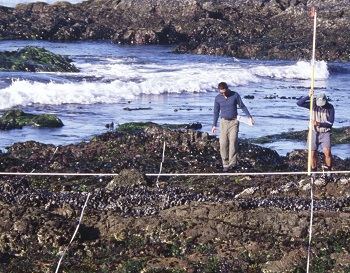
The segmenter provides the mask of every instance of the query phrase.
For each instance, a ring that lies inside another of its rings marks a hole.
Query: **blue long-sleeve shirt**
[[[228,119],[233,119],[237,118],[238,113],[237,109],[237,105],[245,114],[245,115],[251,118],[251,116],[247,108],[244,104],[239,94],[233,91],[229,90],[227,90],[226,98],[220,93],[215,97],[214,106],[214,113],[213,126],[217,126],[217,122],[220,114],[221,118]]]
[[[335,111],[333,105],[327,102],[324,106],[317,106],[315,99],[313,102],[313,119],[318,122],[319,122],[319,126],[314,126],[313,130],[320,132],[326,132],[331,130],[334,122],[335,116]],[[311,103],[309,95],[304,97],[300,98],[297,103],[298,106],[306,108],[310,108],[310,103]]]

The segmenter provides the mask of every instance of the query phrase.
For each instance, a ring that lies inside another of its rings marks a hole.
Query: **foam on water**
[[[81,72],[77,73],[50,73],[0,72],[0,110],[19,108],[25,112],[34,114],[49,113],[54,114],[61,118],[65,126],[57,129],[35,129],[28,127],[18,130],[0,132],[0,149],[10,145],[15,141],[35,140],[44,143],[67,144],[90,139],[94,135],[106,130],[104,125],[108,123],[143,122],[150,121],[162,124],[179,124],[199,122],[203,125],[202,131],[210,133],[212,124],[214,98],[218,92],[217,87],[219,82],[226,81],[232,89],[239,93],[255,120],[255,126],[240,126],[240,138],[253,138],[285,132],[303,130],[307,129],[309,114],[307,110],[296,105],[297,98],[308,94],[311,74],[311,61],[273,61],[243,60],[227,57],[173,54],[170,46],[122,46],[104,42],[53,43],[42,41],[1,41],[0,50],[14,50],[29,45],[43,47],[55,53],[69,56]],[[332,63],[329,70],[329,64],[318,60],[315,64],[315,92],[324,91],[331,98],[336,110],[336,118],[335,127],[349,126],[350,110],[346,103],[349,99],[349,64]],[[268,145],[282,153],[295,148],[296,144],[275,142]],[[346,149],[336,150],[339,157],[350,157]],[[125,108],[140,108],[149,110],[126,111]],[[297,144],[304,147],[306,141]]]
[[[106,58],[93,60],[89,58],[83,61],[81,58],[75,63],[82,72],[74,74],[62,73],[38,73],[42,76],[39,82],[32,78],[26,79],[27,75],[22,74],[22,79],[13,79],[9,86],[0,90],[1,99],[0,104],[0,109],[6,109],[17,106],[26,106],[36,104],[58,105],[67,104],[117,103],[126,100],[136,99],[143,94],[162,94],[166,93],[173,94],[184,92],[209,92],[215,90],[218,82],[225,81],[232,87],[241,86],[247,86],[253,83],[258,84],[264,77],[268,78],[307,79],[310,69],[309,62],[300,62],[287,65],[257,65],[234,61],[214,64],[210,63],[194,63],[190,61],[181,64],[169,62],[163,63],[146,62],[141,63],[135,59],[131,62],[129,58],[120,58]],[[329,76],[326,62],[317,62],[317,79],[324,80]]]
[[[303,61],[298,61],[297,63],[283,66],[279,65],[278,66],[274,65],[268,66],[269,65],[257,66],[251,69],[254,74],[265,77],[269,77],[279,79],[310,79],[311,72],[312,66],[311,62]],[[314,75],[314,80],[326,80],[329,76],[327,65],[326,61],[320,61],[316,62],[315,61],[315,65],[314,69],[318,72]]]

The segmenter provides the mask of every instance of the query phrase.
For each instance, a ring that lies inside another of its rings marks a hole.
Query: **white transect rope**
[[[49,162],[52,160],[57,151],[59,147],[60,146],[57,146],[52,156],[49,160]]]
[[[17,182],[21,182],[23,180],[24,176],[23,177]],[[36,170],[34,168],[30,173],[32,173]]]
[[[90,197],[90,193],[88,193],[86,200],[82,209],[82,211],[79,219],[78,224],[72,237],[69,243],[62,254],[57,266],[55,273],[57,273],[59,269],[61,262],[65,254],[68,250],[78,230],[82,220],[83,214],[89,198]]]
[[[234,173],[157,173],[159,174],[152,173],[144,174],[147,176],[248,176],[248,175],[252,176],[269,175],[305,175],[309,173],[306,171],[302,171],[300,172],[261,172],[257,173],[252,172]],[[117,176],[120,174],[114,173],[48,173],[16,172],[0,172],[0,176],[10,175],[11,176]],[[336,174],[350,174],[350,171],[327,171],[330,175],[331,173]],[[324,172],[312,172],[312,174],[324,174]]]
[[[164,148],[162,162],[160,166],[160,172],[157,174],[144,174],[147,176],[157,176],[157,187],[158,185],[158,178],[161,176],[246,176],[275,175],[305,175],[310,173],[308,172],[272,172],[252,173],[246,172],[248,173],[165,173],[161,173],[162,168],[162,164],[164,160]],[[119,174],[113,173],[98,173],[100,174],[92,173],[33,173],[34,169],[31,173],[26,173],[0,172],[0,176],[4,175],[25,176],[116,176]],[[307,272],[309,272],[310,250],[311,245],[312,233],[313,211],[313,203],[314,203],[312,190],[313,184],[313,179],[311,182],[311,214],[310,218],[309,241],[307,263]],[[59,262],[57,267],[56,272],[57,273],[61,262],[70,245],[73,240],[80,225],[84,210],[90,195],[90,192],[88,195],[82,211],[78,225],[72,238],[69,244],[64,251]],[[350,171],[330,171],[326,173],[349,174]],[[324,170],[323,172],[312,172],[318,174],[324,174]]]
[[[160,164],[160,168],[156,182],[157,189],[158,187],[159,189],[158,181],[162,171],[162,168],[164,160],[165,154],[166,142],[164,141],[163,147],[162,160]]]

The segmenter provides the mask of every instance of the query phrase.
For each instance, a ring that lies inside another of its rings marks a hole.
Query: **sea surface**
[[[241,123],[239,137],[249,139],[285,132],[306,130],[309,118],[309,110],[296,105],[297,99],[307,94],[311,84],[312,65],[310,60],[290,61],[282,60],[268,61],[235,59],[231,57],[192,55],[186,54],[181,55],[172,53],[173,46],[122,46],[108,42],[91,42],[57,43],[42,41],[0,41],[0,51],[15,51],[28,45],[42,47],[50,51],[70,57],[81,72],[77,73],[41,73],[19,72],[0,72],[0,116],[8,109],[22,109],[25,113],[40,114],[47,113],[56,115],[66,124],[63,128],[45,129],[26,127],[20,130],[0,131],[0,149],[4,151],[14,143],[32,140],[55,145],[65,145],[88,141],[94,136],[108,131],[105,125],[113,122],[116,126],[128,122],[144,122],[149,121],[161,124],[188,124],[200,122],[203,126],[201,131],[211,133],[214,97],[218,94],[217,86],[220,81],[226,81],[230,88],[238,92],[255,120],[255,125],[251,126]],[[326,62],[318,59],[315,63],[315,94],[322,91],[329,97],[335,108],[336,119],[333,127],[338,128],[350,125],[349,89],[350,85],[350,63]],[[275,150],[283,156],[296,149],[306,149],[306,141],[281,141],[262,145]],[[344,158],[350,158],[350,144],[334,145],[332,150],[334,155]]]

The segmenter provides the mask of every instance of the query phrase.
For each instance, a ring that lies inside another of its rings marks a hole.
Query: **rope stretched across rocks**
[[[82,211],[79,219],[78,224],[72,237],[69,243],[62,254],[57,266],[55,273],[57,273],[59,269],[61,262],[65,254],[68,250],[75,237],[81,223],[84,211],[90,196],[90,193],[88,193],[86,200],[82,209]]]
[[[252,176],[275,175],[306,175],[310,174],[306,171],[302,171],[298,172],[254,172],[224,173],[161,173],[155,174],[157,173],[146,173],[145,175],[150,177],[155,176],[214,176]],[[0,176],[7,176],[5,175],[14,176],[118,176],[118,173],[64,173],[60,172],[56,173],[46,172],[41,173],[27,172],[0,172]],[[327,174],[350,174],[350,171],[327,171]],[[311,172],[311,174],[325,174],[325,172]]]
[[[162,164],[161,164],[159,173],[157,174],[153,173],[144,175],[149,176],[157,176],[157,188],[158,186],[158,180],[160,176],[251,176],[274,175],[308,175],[308,172],[265,172],[255,173],[251,172],[239,173],[162,173]],[[34,169],[32,172],[26,173],[0,172],[0,176],[10,175],[17,176],[119,176],[115,173],[33,173]],[[308,251],[307,264],[307,270],[309,269],[309,265],[311,252],[312,228],[313,222],[313,218],[314,204],[312,188],[313,186],[313,179],[311,176],[311,195],[310,216],[309,239]],[[56,273],[58,272],[61,262],[64,256],[68,250],[79,228],[85,208],[87,204],[90,194],[89,193],[83,207],[79,221],[75,231],[69,243],[65,249],[59,261],[57,266]],[[350,171],[330,171],[329,173],[342,174],[346,174],[350,173]],[[326,174],[323,172],[313,172],[316,174]],[[163,153],[163,157],[162,162],[164,161],[164,150]]]

